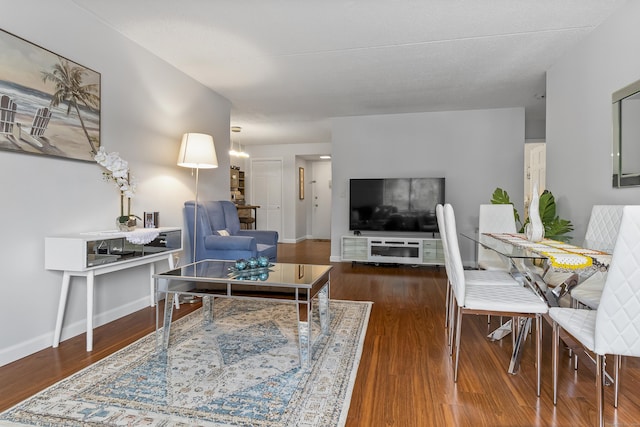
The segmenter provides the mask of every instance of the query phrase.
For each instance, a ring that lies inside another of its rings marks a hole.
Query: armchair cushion
[[[257,230],[241,230],[237,210],[234,204],[229,201],[208,201],[198,203],[197,210],[196,248],[195,261],[206,259],[220,259],[231,260],[262,256],[268,257],[271,262],[275,262],[277,258],[277,249],[278,235],[277,231]],[[184,211],[188,234],[193,245],[194,218],[196,213],[194,201],[186,201]]]
[[[219,250],[226,251],[236,250],[255,251],[257,245],[254,239],[250,237],[238,236],[228,236],[210,235],[208,236],[204,236],[204,246],[206,250]]]

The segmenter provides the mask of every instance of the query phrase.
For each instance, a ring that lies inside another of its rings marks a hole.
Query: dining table
[[[494,251],[509,260],[512,274],[518,279],[522,278],[535,292],[543,296],[550,306],[558,306],[561,298],[569,293],[571,289],[598,271],[606,271],[611,261],[612,248],[603,248],[598,242],[586,241],[581,245],[573,244],[568,238],[544,238],[538,242],[529,241],[523,233],[483,233],[472,235],[463,233],[462,236],[472,240],[486,248]],[[578,277],[578,280],[557,284],[552,288],[544,279],[551,272],[570,273]]]
[[[612,248],[603,248],[596,242],[584,242],[582,246],[574,244],[564,238],[544,238],[538,242],[529,241],[523,233],[485,233],[473,234],[461,233],[462,237],[469,239],[489,250],[493,250],[508,260],[512,276],[524,286],[528,287],[551,307],[559,306],[561,298],[568,294],[571,289],[598,271],[606,271],[611,261]],[[531,327],[531,319],[521,318],[516,326],[517,335],[514,341],[513,351],[508,372],[514,374],[518,371],[521,357],[522,346]],[[550,272],[569,272],[568,279],[552,288],[544,279]],[[512,321],[509,321],[490,333],[488,337],[493,340],[501,339],[512,331]],[[598,247],[590,250],[589,246]]]

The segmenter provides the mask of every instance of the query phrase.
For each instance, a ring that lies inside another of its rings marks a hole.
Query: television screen
[[[435,213],[435,208],[438,203],[444,204],[445,184],[445,178],[383,178],[379,179],[350,179],[350,230],[369,231],[437,232],[438,228]]]

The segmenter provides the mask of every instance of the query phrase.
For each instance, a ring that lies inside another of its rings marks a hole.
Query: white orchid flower
[[[130,178],[128,162],[122,159],[118,152],[107,153],[103,145],[94,156],[95,161],[106,170],[103,175],[106,180],[113,181],[124,197],[131,198],[134,196],[136,186],[133,182],[133,177]]]

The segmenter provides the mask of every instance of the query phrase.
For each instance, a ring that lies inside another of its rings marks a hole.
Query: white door
[[[273,230],[278,232],[281,239],[282,235],[282,160],[251,160],[251,196],[252,204],[260,206],[257,212],[256,228],[262,230]]]
[[[314,239],[330,239],[331,231],[330,218],[331,220],[331,162],[325,161],[317,161],[312,163],[312,179],[311,183],[312,195],[312,225],[311,234]]]
[[[537,183],[539,195],[543,192],[546,187],[546,143],[527,143],[525,146],[525,165],[524,169],[525,173],[524,180],[524,197],[525,217],[528,216],[528,209],[531,199],[534,183]]]

